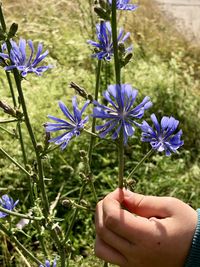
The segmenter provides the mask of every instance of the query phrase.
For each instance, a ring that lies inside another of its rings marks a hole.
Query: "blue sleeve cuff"
[[[184,267],[200,267],[200,209],[197,210],[198,216],[198,221],[196,229],[192,242],[191,248]]]

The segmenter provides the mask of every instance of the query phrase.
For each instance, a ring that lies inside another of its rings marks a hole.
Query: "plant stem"
[[[115,70],[116,84],[119,85],[121,84],[121,71],[119,59],[118,54],[118,48],[117,31],[117,27],[116,10],[116,0],[112,0],[112,17],[111,22],[112,30],[113,46],[114,54]]]
[[[120,131],[119,141],[118,156],[119,168],[119,172],[118,187],[122,189],[123,188],[124,172],[124,145],[123,134],[123,130]]]
[[[29,118],[28,114],[24,97],[21,85],[21,79],[17,69],[14,69],[13,71],[16,84],[19,96],[23,111],[25,121],[29,134],[35,153],[37,161],[38,168],[39,182],[40,187],[41,191],[42,198],[44,210],[45,217],[47,218],[49,213],[49,203],[45,188],[44,176],[43,171],[42,160],[41,162],[40,154],[37,148],[37,144]]]
[[[10,77],[10,73],[6,72],[5,71],[6,75],[10,89],[11,94],[13,102],[15,109],[17,106],[17,102],[15,97],[14,90],[12,84],[11,78]]]
[[[97,69],[96,78],[95,95],[95,100],[98,101],[98,97],[100,84],[100,75],[102,63],[101,60],[98,60],[98,64]],[[88,155],[89,161],[89,165],[91,166],[92,157],[92,153],[94,144],[95,138],[94,136],[91,136],[90,142]],[[95,134],[96,118],[93,117],[92,122],[92,134]]]
[[[22,166],[12,157],[3,149],[0,147],[0,152],[1,152],[12,162],[20,169],[27,175],[30,177],[32,175]]]
[[[65,238],[64,243],[64,245],[67,241],[69,237],[71,231],[74,225],[75,221],[76,218],[78,213],[79,209],[77,206],[76,208],[73,215],[72,219],[69,226],[68,227]],[[80,196],[79,194],[78,204],[80,204],[80,202],[83,197],[86,186],[86,184],[88,183],[84,182],[80,190]]]
[[[112,0],[112,17],[111,21],[112,31],[113,45],[114,53],[115,71],[116,81],[116,85],[119,90],[121,90],[121,70],[120,63],[118,55],[118,46],[117,31],[117,27],[116,8],[116,0]],[[124,170],[124,152],[123,129],[121,129],[119,136],[119,142],[118,157],[119,167],[118,186],[119,188],[123,188]]]
[[[91,187],[94,197],[96,203],[98,200],[96,192],[93,181],[91,173],[91,172],[92,154],[94,146],[95,138],[93,135],[91,135],[89,148],[88,155],[88,165],[89,171],[88,169],[89,176],[88,174]],[[98,60],[97,70],[96,74],[96,78],[95,95],[95,100],[98,101],[99,90],[100,84],[100,76],[102,63],[101,60]],[[93,117],[92,124],[92,134],[95,134],[96,118]]]
[[[2,122],[0,119],[0,124],[10,123],[13,122],[17,122],[19,120],[17,119],[10,119],[6,120],[2,120]]]
[[[16,137],[16,134],[12,132],[1,126],[0,125],[0,129],[3,131],[4,131],[13,137]]]
[[[22,214],[17,212],[11,211],[2,207],[0,207],[0,211],[8,214],[11,215],[18,217],[27,219],[35,221],[40,221],[44,219],[43,217],[35,217],[28,215]]]
[[[3,14],[2,9],[2,4],[0,1],[0,20],[2,28],[2,29],[4,32],[5,34],[6,32],[6,25]]]
[[[42,265],[42,263],[29,251],[24,247],[12,233],[13,232],[8,231],[4,225],[0,223],[0,229],[9,237],[12,242],[13,242],[23,251],[24,255],[26,255],[28,257],[34,262],[38,265]]]
[[[131,177],[135,172],[142,164],[145,160],[151,156],[154,151],[152,148],[140,161],[129,174],[127,178],[127,180],[131,178]]]

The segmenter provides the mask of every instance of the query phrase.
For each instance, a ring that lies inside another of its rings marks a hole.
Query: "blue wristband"
[[[185,264],[184,267],[200,267],[200,209],[197,210],[198,216],[198,221],[196,229],[192,242],[191,248]]]

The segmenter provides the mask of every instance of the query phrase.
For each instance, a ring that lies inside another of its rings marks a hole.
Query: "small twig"
[[[14,247],[14,248],[21,257],[24,262],[25,263],[27,267],[31,267],[31,266],[25,257],[19,249],[15,246]]]

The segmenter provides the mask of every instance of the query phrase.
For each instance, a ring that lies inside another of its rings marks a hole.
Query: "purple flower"
[[[0,199],[0,205],[1,207],[10,211],[12,211],[18,203],[20,201],[18,200],[14,202],[12,198],[7,195],[3,195]],[[9,215],[10,214],[8,214],[4,212],[0,211],[0,218],[3,218]]]
[[[63,131],[65,132],[56,137],[49,140],[49,142],[53,142],[58,145],[61,145],[61,150],[65,149],[72,137],[80,135],[80,131],[84,128],[84,124],[88,121],[88,116],[87,116],[83,119],[82,120],[82,115],[86,108],[90,102],[89,100],[85,103],[82,109],[80,111],[78,108],[76,97],[72,97],[73,114],[70,113],[68,109],[63,102],[59,101],[59,106],[64,115],[67,117],[68,121],[52,116],[48,115],[48,119],[49,118],[55,121],[57,123],[52,123],[48,122],[45,124],[46,132],[50,132]]]
[[[183,145],[184,143],[181,139],[182,134],[182,130],[181,130],[176,133],[175,132],[177,129],[179,123],[180,122],[172,117],[168,117],[164,116],[161,120],[161,121],[160,125],[159,123],[155,115],[156,114],[151,114],[151,119],[154,125],[154,129],[145,121],[143,121],[143,122],[140,126],[142,130],[142,139],[140,139],[144,142],[149,142],[154,150],[156,150],[159,152],[165,151],[166,155],[168,156],[173,152],[175,153],[179,147]]]
[[[100,133],[100,137],[103,138],[109,133],[112,132],[112,139],[116,139],[118,137],[121,130],[123,131],[124,141],[125,145],[127,143],[128,137],[133,135],[135,130],[133,126],[134,124],[137,125],[134,119],[139,119],[143,117],[144,111],[152,106],[152,104],[149,97],[145,97],[142,102],[138,105],[134,107],[133,106],[137,97],[138,91],[132,88],[131,84],[123,84],[119,85],[110,85],[103,95],[108,102],[108,106],[101,105],[96,101],[92,101],[96,106],[93,111],[93,117],[99,118],[106,121],[103,125],[95,127]]]
[[[92,41],[93,40],[88,40],[87,42],[96,48],[97,52],[92,55],[92,57],[95,57],[101,60],[105,58],[108,61],[110,61],[112,56],[113,56],[114,52],[113,48],[112,31],[110,22],[103,22],[101,23],[96,25],[96,32],[98,40],[98,42]],[[118,37],[118,44],[120,43],[124,43],[126,40],[130,35],[130,33],[129,32],[124,35],[124,31],[122,28],[119,30]],[[128,52],[132,51],[132,46],[129,47],[125,49],[125,52]]]
[[[45,266],[41,265],[38,267],[51,267],[50,261],[46,260],[45,262]],[[53,263],[52,267],[56,267],[56,258]]]
[[[4,69],[7,71],[17,68],[20,72],[22,76],[23,77],[24,77],[29,73],[34,73],[40,76],[44,72],[51,67],[50,65],[46,66],[38,66],[38,65],[48,54],[48,50],[43,53],[42,52],[43,47],[41,43],[38,44],[37,52],[34,60],[33,57],[34,53],[34,49],[33,42],[29,39],[26,44],[26,40],[21,38],[19,41],[19,45],[14,41],[12,40],[10,41],[11,45],[10,55],[9,55],[5,53],[0,53],[0,57],[6,60],[10,60],[11,64],[11,65],[5,67]],[[30,49],[30,55],[29,58],[26,54],[26,49],[27,43]],[[4,51],[6,47],[4,43]]]
[[[130,0],[117,0],[116,3],[116,5],[117,9],[122,10],[128,10],[132,11],[136,9],[138,6],[134,4],[129,4]],[[112,0],[108,0],[109,4],[112,5]]]

